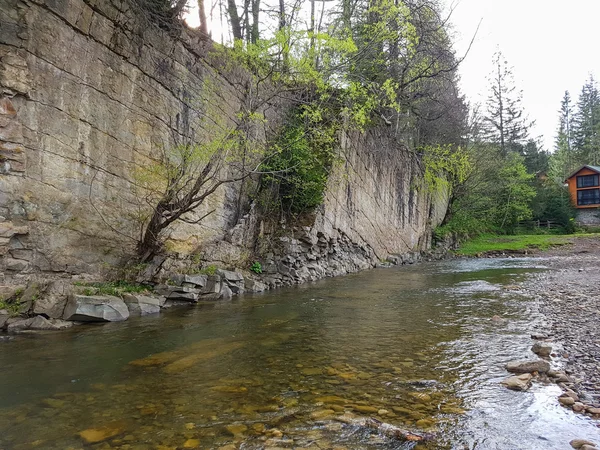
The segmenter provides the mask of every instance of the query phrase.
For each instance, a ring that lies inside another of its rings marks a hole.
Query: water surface
[[[530,333],[541,320],[535,302],[514,289],[513,285],[544,270],[543,261],[534,259],[484,259],[449,261],[365,272],[259,295],[246,295],[227,302],[203,304],[116,324],[80,326],[66,332],[40,335],[21,335],[0,345],[0,449],[177,449],[186,448],[219,449],[303,448],[324,449],[565,449],[572,438],[586,438],[600,442],[600,432],[591,420],[557,406],[558,387],[537,384],[526,394],[503,389],[498,382],[508,375],[502,366],[511,359],[532,357]],[[435,441],[425,444],[403,443],[359,426],[340,422],[334,419],[349,412],[359,417],[375,417],[391,425],[435,434]],[[96,444],[86,444],[79,433],[92,429],[110,436]]]

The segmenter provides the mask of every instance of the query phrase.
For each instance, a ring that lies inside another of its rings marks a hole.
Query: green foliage
[[[15,299],[9,300],[4,300],[0,299],[0,310],[6,310],[12,318],[13,317],[18,316],[20,313],[20,305],[19,301]]]
[[[570,195],[567,188],[551,180],[547,180],[538,184],[536,191],[536,197],[532,203],[533,207],[533,219],[541,221],[550,221],[555,222],[561,227],[564,232],[571,233],[575,231],[574,220],[576,211],[572,203]]]
[[[205,274],[210,276],[215,275],[218,269],[218,267],[214,265],[209,265],[199,270],[198,273]]]
[[[123,280],[108,282],[75,282],[74,285],[81,287],[84,295],[108,295],[120,297],[128,293],[138,293],[149,292],[152,288],[148,285],[128,282]]]
[[[250,270],[251,271],[257,274],[261,274],[263,272],[261,263],[257,261],[256,261],[251,265]]]
[[[299,214],[310,211],[322,203],[330,169],[333,163],[337,138],[336,127],[334,123],[328,122],[317,117],[311,109],[302,113],[296,113],[282,129],[273,147],[273,154],[262,165],[260,171],[265,172],[261,180],[261,188],[273,202],[275,206],[290,214]]]
[[[504,159],[498,146],[480,144],[470,149],[470,156],[474,168],[457,194],[453,199],[449,213],[444,224],[435,231],[438,236],[443,236],[449,233],[455,233],[462,236],[471,236],[487,232],[502,233],[513,233],[520,221],[532,218],[531,202],[535,196],[535,190],[532,184],[533,175],[528,174],[523,163],[523,157],[516,153],[511,153]]]
[[[465,182],[473,169],[469,155],[460,148],[454,149],[449,145],[439,145],[435,146],[428,146],[421,149],[424,155],[423,160],[425,167],[424,179],[427,187],[430,192],[448,191]]]

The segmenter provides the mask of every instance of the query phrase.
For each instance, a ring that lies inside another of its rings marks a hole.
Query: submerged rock
[[[547,361],[541,360],[534,361],[512,361],[506,364],[506,370],[512,373],[530,373],[534,372],[545,373],[550,370],[550,365]]]
[[[65,320],[89,322],[110,322],[127,320],[129,316],[129,311],[122,299],[112,296],[96,296],[72,295],[66,305],[64,315]]]
[[[87,429],[78,433],[78,434],[86,444],[93,444],[101,442],[119,435],[124,433],[126,429],[125,425],[121,422],[115,422],[99,428],[93,428]]]
[[[22,319],[18,319],[10,323],[7,328],[9,332],[13,332],[27,330],[54,331],[64,330],[73,326],[73,322],[66,321],[58,319],[47,319],[42,316],[36,316],[32,318]]]

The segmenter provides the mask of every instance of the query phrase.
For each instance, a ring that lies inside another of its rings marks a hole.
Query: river
[[[509,360],[532,357],[530,333],[544,322],[535,303],[512,286],[545,270],[542,259],[471,259],[438,262],[369,271],[258,295],[244,295],[229,302],[207,303],[113,324],[83,326],[59,333],[18,335],[15,339],[0,342],[0,449],[99,449],[160,450],[190,448],[215,449],[307,448],[312,449],[567,449],[572,438],[586,438],[600,442],[600,431],[592,420],[560,407],[556,399],[560,392],[557,386],[535,383],[530,392],[512,392],[498,384],[507,374],[502,366]],[[337,416],[350,417],[348,411],[358,417],[371,416],[395,426],[434,433],[435,439],[427,443],[402,443],[355,424],[336,421]]]

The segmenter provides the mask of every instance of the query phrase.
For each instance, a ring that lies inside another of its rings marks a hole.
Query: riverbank
[[[551,248],[546,251],[536,251],[535,256],[544,257],[544,264],[550,268],[518,286],[531,297],[539,301],[541,312],[546,320],[538,328],[538,339],[551,342],[553,346],[553,359],[560,362],[573,383],[562,384],[561,388],[574,390],[583,402],[593,404],[600,404],[600,335],[599,331],[600,269],[600,238],[596,235],[570,238],[570,244]]]

